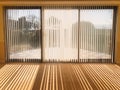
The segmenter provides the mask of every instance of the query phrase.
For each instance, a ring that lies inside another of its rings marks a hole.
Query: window
[[[114,10],[112,9],[81,9],[80,12],[80,32],[79,37],[80,35],[79,44],[80,42],[79,46],[80,48],[79,53],[80,51],[79,55],[81,60],[83,60],[83,62],[88,62],[88,60],[91,62],[92,59],[93,60],[100,59],[101,61],[99,62],[105,62],[105,60],[108,60],[108,62],[111,62],[112,56],[112,45],[113,41],[112,41],[113,36],[111,35],[113,35],[112,30],[113,32],[113,14]],[[88,59],[91,59],[91,60],[90,60]],[[84,60],[85,59],[87,60]]]
[[[113,62],[114,42],[114,32],[115,32],[113,23],[115,14],[114,11],[114,7],[86,7],[82,6],[84,7],[62,8],[58,7],[50,8],[43,8],[43,9],[31,7],[9,8],[6,9],[6,29],[8,56],[8,61],[39,61],[43,60],[43,62],[96,62]]]
[[[28,8],[21,7],[20,9],[7,9],[6,12],[6,16],[7,38],[8,55],[8,60],[11,61],[13,60],[18,61],[30,61],[32,58],[32,61],[36,61],[34,60],[40,61],[41,59],[41,22],[40,9]]]
[[[44,11],[44,22],[45,44],[45,60],[48,61],[55,61],[74,62],[112,62],[113,56],[112,57],[113,47],[113,21],[114,9],[106,9],[102,7],[103,8],[94,8],[94,7],[90,9],[91,8],[82,7],[84,8],[76,9],[56,9],[58,8],[46,9]]]
[[[45,48],[45,61],[56,61],[54,62],[61,61],[65,62],[72,61],[76,61],[78,58],[78,36],[77,31],[78,33],[78,28],[76,27],[72,27],[75,26],[73,25],[78,23],[78,10],[76,9],[45,9],[44,12],[44,27],[45,29],[43,30],[45,34],[45,40],[44,38]]]

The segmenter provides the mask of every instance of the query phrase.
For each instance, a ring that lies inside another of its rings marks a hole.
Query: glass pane
[[[15,60],[19,59],[27,61],[25,60],[29,59],[41,59],[41,47],[40,34],[41,28],[40,23],[41,25],[40,18],[41,18],[40,15],[40,10],[38,9],[26,9],[22,8],[24,9],[7,9],[7,15],[6,19],[7,33],[7,37],[8,51],[9,59],[17,59]]]
[[[80,46],[80,53],[79,53],[81,61],[82,59],[86,59],[86,61],[85,61],[86,63],[88,59],[94,60],[94,59],[98,60],[96,59],[112,59],[111,52],[112,54],[112,37],[113,15],[113,9],[84,9],[80,10],[80,35],[79,39],[80,44],[79,48]]]
[[[78,33],[77,35],[78,31],[78,26],[77,28],[78,24],[77,26],[73,26],[76,25],[78,22],[78,10],[76,9],[45,9],[44,12],[44,25],[45,31],[44,29],[45,41],[44,39],[45,43],[45,59],[46,61],[50,60],[51,61],[65,61],[63,62],[72,61],[76,61],[78,58]]]

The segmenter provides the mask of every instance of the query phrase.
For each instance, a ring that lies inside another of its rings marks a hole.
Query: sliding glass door
[[[27,62],[28,60],[28,62],[32,61],[33,62],[37,61],[41,61],[41,21],[40,10],[39,8],[35,8],[35,9],[30,7],[26,8],[24,7],[22,7],[18,9],[11,8],[13,9],[7,9],[6,12],[6,27],[7,43],[8,59],[7,61]]]
[[[48,61],[52,62],[53,61],[58,62],[56,61],[71,62],[112,62],[113,60],[113,39],[113,21],[114,9],[106,9],[103,7],[99,7],[95,8],[95,7],[90,8],[86,7],[82,7],[78,9],[61,9],[55,8],[49,9],[44,9],[44,20],[43,18],[44,24],[44,31],[43,29],[44,35],[44,51],[45,57],[44,61]]]
[[[38,8],[30,7],[19,7],[17,8],[10,8],[6,9],[6,37],[7,41],[6,44],[8,53],[7,54],[8,58],[7,61],[16,61],[29,62],[33,61],[34,62],[38,61],[47,62],[113,62],[114,42],[114,34],[115,30],[113,23],[115,14],[114,12],[114,8],[108,7],[107,8],[103,7],[81,7],[65,8],[61,7],[44,8],[41,9],[37,7]]]
[[[77,61],[78,57],[78,25],[76,25],[78,22],[78,10],[76,9],[45,9],[44,12],[44,31],[43,29],[44,35],[44,45],[45,57],[44,61],[57,62],[64,62]],[[74,26],[75,25],[77,26]]]
[[[112,37],[113,33],[113,16],[114,10],[112,9],[104,9],[100,8],[99,10],[99,8],[95,9],[97,8],[90,9],[86,8],[88,9],[82,8],[84,9],[80,9],[80,20],[79,43],[79,56],[80,56],[79,60],[82,62],[112,62],[112,58],[113,46],[112,47],[113,43],[113,35]]]

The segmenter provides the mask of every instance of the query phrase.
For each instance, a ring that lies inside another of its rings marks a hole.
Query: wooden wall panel
[[[4,40],[5,42],[4,37],[4,33],[3,24],[4,26],[3,21],[3,8],[4,7],[0,6],[0,63],[4,63],[5,61],[5,47]]]
[[[116,40],[115,47],[115,63],[116,63],[120,64],[120,5],[117,10],[117,19],[116,32],[116,39],[115,42]]]
[[[98,0],[74,0],[76,1],[72,0],[63,0],[65,1],[61,0],[56,1],[58,0],[34,0],[36,1],[31,0],[27,1],[29,0],[22,0],[24,1],[20,0],[2,0],[4,1],[0,1],[0,5],[9,6],[14,6],[18,5],[16,6],[26,5],[30,5],[39,6],[37,5],[46,6],[51,5],[52,6],[56,6],[60,5],[69,6],[74,5],[75,6],[79,6],[79,5],[83,6],[87,5],[85,6],[89,5],[87,6],[92,6],[95,5],[93,6],[104,5],[109,5],[113,6],[118,5],[120,4],[120,1],[118,0],[102,0],[104,1]]]
[[[0,63],[5,63],[5,50],[4,47],[5,49],[4,45],[4,41],[0,41]]]

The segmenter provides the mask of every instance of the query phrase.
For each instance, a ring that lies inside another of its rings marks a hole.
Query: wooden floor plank
[[[0,90],[41,90],[120,90],[120,68],[118,65],[114,64],[83,64],[61,63],[51,63],[33,64],[29,64],[25,63],[27,64],[11,64],[1,65],[0,63]]]

